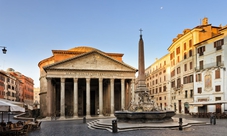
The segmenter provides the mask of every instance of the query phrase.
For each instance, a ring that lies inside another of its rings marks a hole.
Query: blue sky
[[[0,0],[0,46],[7,46],[7,54],[0,53],[0,69],[5,70],[10,67],[23,74],[34,79],[35,87],[39,87],[39,73],[38,62],[53,55],[51,50],[65,50],[80,46],[88,46],[96,48],[105,52],[124,53],[123,60],[126,63],[136,68],[138,67],[138,53],[139,29],[143,28],[143,35],[145,50],[145,68],[153,63],[156,58],[160,58],[168,53],[167,49],[171,44],[173,39],[186,28],[192,28],[200,24],[202,18],[207,17],[212,25],[218,26],[227,24],[227,20],[226,16],[227,10],[227,0],[138,0]]]

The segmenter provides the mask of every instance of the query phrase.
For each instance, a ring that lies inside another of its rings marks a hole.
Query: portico
[[[78,56],[51,64],[43,67],[46,76],[41,77],[40,80],[42,87],[40,88],[43,92],[40,93],[41,102],[46,102],[41,104],[41,113],[47,117],[57,116],[61,119],[72,117],[76,118],[82,116],[90,117],[93,116],[113,116],[115,110],[126,109],[130,104],[132,100],[135,86],[134,82],[136,69],[127,65],[124,63],[116,60],[97,50],[90,51],[91,52]]]

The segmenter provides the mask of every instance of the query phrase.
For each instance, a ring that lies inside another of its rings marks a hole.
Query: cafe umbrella
[[[14,111],[25,112],[25,108],[22,107],[8,102],[1,100],[0,101],[0,112],[2,112],[2,122],[3,120],[3,112],[13,112]]]

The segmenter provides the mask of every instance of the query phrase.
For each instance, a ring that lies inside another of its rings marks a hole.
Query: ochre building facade
[[[113,116],[115,110],[120,110],[128,108],[133,97],[135,86],[135,74],[137,70],[122,61],[123,54],[119,53],[106,53],[94,48],[82,46],[66,50],[52,50],[53,56],[50,57],[39,62],[40,74],[40,110],[41,116],[49,118],[56,116],[62,119],[68,117],[77,117],[84,116],[88,117],[93,116]]]

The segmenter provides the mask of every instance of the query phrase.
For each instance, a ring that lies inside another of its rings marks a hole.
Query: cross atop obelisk
[[[139,29],[140,33],[140,35],[142,35],[142,31],[143,31],[140,27],[140,31]]]

